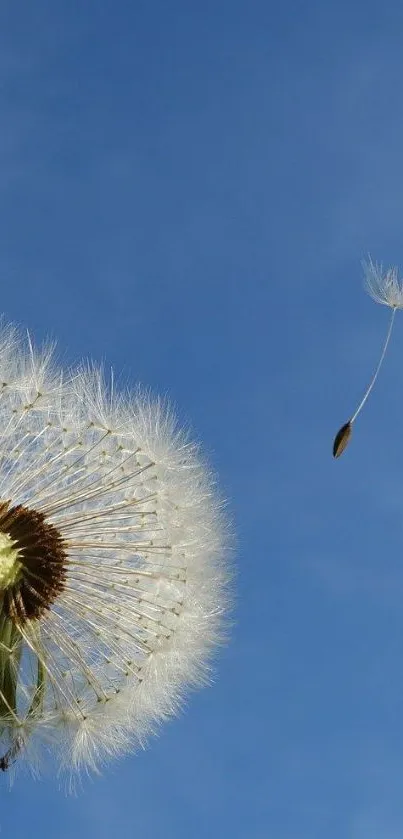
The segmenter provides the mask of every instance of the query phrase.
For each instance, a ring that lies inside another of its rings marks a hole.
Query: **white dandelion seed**
[[[26,349],[15,330],[4,326],[0,333],[0,647],[0,769],[6,770],[20,755],[35,767],[41,753],[54,752],[59,765],[70,772],[83,768],[96,769],[103,760],[141,745],[159,722],[177,712],[187,688],[207,681],[212,650],[222,639],[228,600],[227,534],[220,503],[212,481],[197,452],[176,429],[173,417],[160,403],[138,393],[133,398],[107,393],[101,372],[84,368],[66,378],[53,367],[51,350]]]
[[[393,267],[384,272],[382,266],[375,263],[371,259],[363,262],[366,290],[375,301],[392,309],[387,332],[379,360],[374,373],[361,401],[350,420],[341,427],[335,437],[333,445],[333,456],[337,458],[342,454],[350,439],[353,424],[364,406],[374,386],[384,360],[391,337],[396,311],[403,308],[403,281],[399,279],[397,267]]]

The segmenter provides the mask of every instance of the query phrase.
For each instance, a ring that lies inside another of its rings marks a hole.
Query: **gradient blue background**
[[[8,318],[28,327],[37,341],[53,335],[66,364],[87,355],[113,366],[126,384],[139,381],[172,398],[182,422],[191,424],[219,475],[238,534],[238,598],[231,644],[218,656],[216,685],[191,697],[183,716],[164,726],[145,752],[111,765],[76,798],[65,798],[52,778],[38,783],[22,777],[9,793],[6,777],[1,780],[0,834],[8,837],[139,837],[143,839],[268,839],[400,839],[403,835],[403,541],[402,490],[403,316],[398,315],[389,354],[377,388],[358,422],[348,452],[336,463],[331,458],[332,435],[351,413],[367,384],[386,329],[388,310],[376,306],[362,291],[360,259],[370,252],[374,259],[403,266],[403,11],[402,2],[268,2],[264,0],[147,0],[6,0],[0,4],[0,306]]]

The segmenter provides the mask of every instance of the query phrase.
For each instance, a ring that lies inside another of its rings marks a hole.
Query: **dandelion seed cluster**
[[[22,756],[35,768],[47,751],[55,755],[60,767],[72,772],[81,768],[96,769],[103,760],[141,745],[159,722],[177,712],[187,688],[207,681],[212,650],[222,639],[228,600],[227,530],[213,482],[195,449],[177,429],[172,415],[158,402],[138,393],[131,397],[118,396],[106,388],[101,372],[86,367],[65,376],[53,366],[51,350],[35,351],[13,328],[2,326],[0,334],[0,743],[2,750],[0,769],[6,769]]]

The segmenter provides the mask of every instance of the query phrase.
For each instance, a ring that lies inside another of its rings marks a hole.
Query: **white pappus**
[[[107,388],[101,373],[90,366],[65,375],[53,365],[51,349],[36,351],[14,328],[2,325],[0,336],[0,746],[0,769],[6,769],[21,757],[36,769],[47,750],[69,774],[83,768],[95,769],[107,758],[139,747],[162,720],[178,712],[187,689],[208,680],[211,656],[217,644],[224,639],[229,598],[228,529],[214,482],[195,448],[176,427],[174,418],[161,402],[139,392],[124,397]]]

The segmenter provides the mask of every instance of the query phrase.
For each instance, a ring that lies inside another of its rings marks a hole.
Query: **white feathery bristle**
[[[0,336],[0,501],[34,511],[62,537],[65,554],[63,584],[57,596],[39,610],[43,579],[27,564],[26,579],[31,598],[38,599],[38,614],[18,620],[10,609],[0,626],[0,647],[3,662],[16,683],[12,702],[0,677],[0,707],[3,753],[9,750],[10,763],[22,756],[36,768],[38,755],[50,752],[64,770],[97,769],[106,759],[140,747],[161,721],[177,713],[188,689],[208,680],[212,652],[224,637],[229,602],[228,529],[215,485],[195,446],[177,429],[172,413],[162,403],[139,391],[132,397],[110,392],[99,370],[84,367],[65,375],[55,368],[50,347],[36,352],[28,338],[27,346],[14,329],[3,325]],[[3,592],[4,602],[17,603],[18,593]],[[10,627],[14,633],[12,649],[6,644]]]
[[[365,285],[368,292],[375,301],[390,308],[399,309],[403,309],[403,290],[402,281],[398,275],[398,269],[394,266],[385,271],[382,266],[369,260],[363,262]]]

